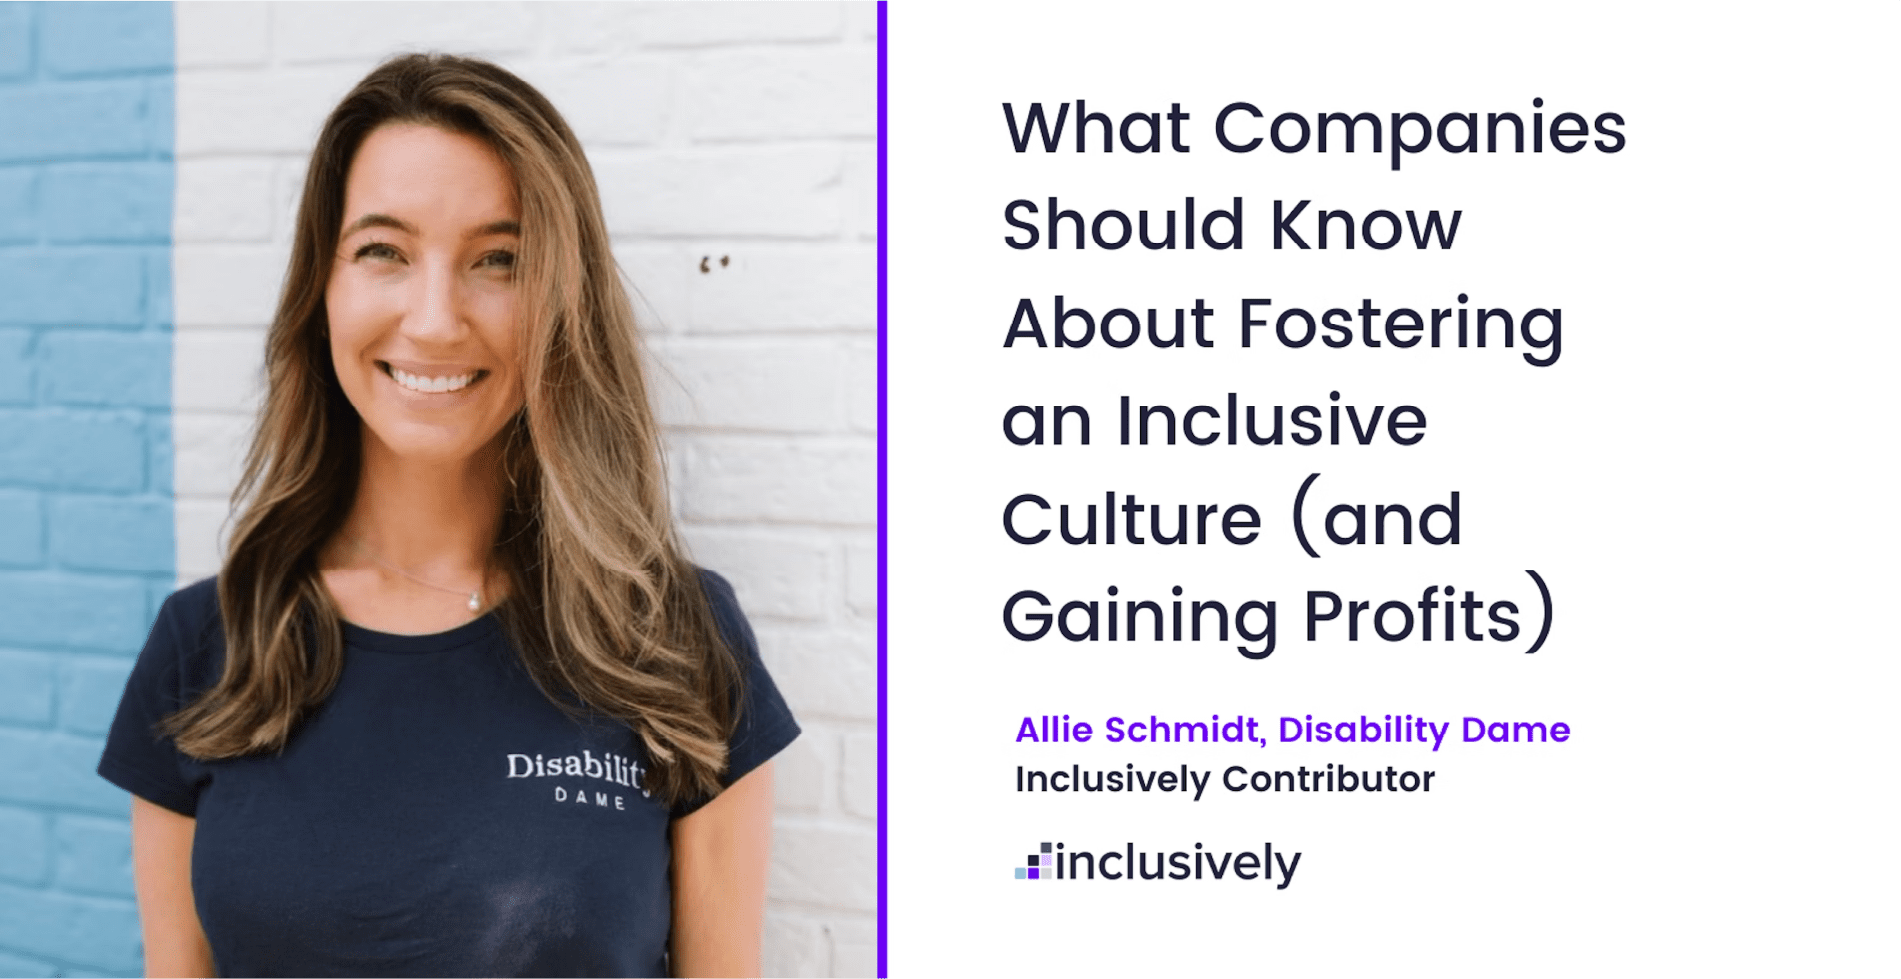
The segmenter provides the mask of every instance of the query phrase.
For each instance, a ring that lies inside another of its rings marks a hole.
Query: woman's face
[[[372,440],[401,458],[442,462],[466,460],[491,443],[522,404],[516,267],[520,217],[513,177],[504,162],[482,141],[426,125],[390,124],[372,131],[357,151],[346,180],[342,234],[326,289],[330,352],[342,388],[364,422],[367,452]]]

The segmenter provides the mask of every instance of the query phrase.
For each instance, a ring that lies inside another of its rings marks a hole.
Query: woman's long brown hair
[[[360,82],[327,119],[313,153],[298,213],[290,267],[266,345],[267,394],[234,501],[238,512],[218,587],[227,659],[219,682],[165,723],[181,751],[204,760],[281,750],[300,720],[331,693],[344,666],[340,615],[319,577],[317,554],[350,512],[361,463],[361,421],[340,387],[327,345],[324,294],[341,228],[347,168],[365,138],[383,124],[420,123],[483,139],[508,163],[517,183],[523,232],[517,267],[525,404],[503,431],[504,508],[495,557],[511,580],[511,595],[498,611],[531,676],[563,708],[595,711],[626,722],[644,743],[652,768],[645,785],[664,800],[717,792],[740,690],[736,658],[722,641],[696,570],[686,559],[672,524],[658,429],[647,396],[632,308],[612,256],[595,180],[578,141],[551,104],[526,82],[488,62],[443,55],[406,55],[385,63]]]

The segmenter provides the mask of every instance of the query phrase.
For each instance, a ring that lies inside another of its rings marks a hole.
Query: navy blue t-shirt
[[[631,729],[607,719],[576,721],[536,687],[493,613],[445,633],[419,636],[390,635],[344,624],[345,665],[336,689],[294,732],[281,753],[202,763],[185,756],[153,726],[217,681],[225,653],[214,578],[181,590],[166,601],[129,679],[98,770],[109,781],[158,805],[196,818],[191,875],[196,908],[221,975],[663,975],[671,921],[669,824],[709,800],[667,807],[641,788],[649,763]],[[761,765],[800,732],[761,661],[755,641],[726,580],[704,571],[703,583],[723,635],[744,667],[744,707],[729,749],[728,784]]]

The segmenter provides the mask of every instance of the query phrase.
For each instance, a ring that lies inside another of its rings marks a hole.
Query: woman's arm
[[[131,819],[134,872],[145,953],[146,976],[206,977],[214,974],[213,959],[195,909],[191,885],[191,856],[196,820],[133,795]]]
[[[759,976],[761,969],[760,949],[771,834],[772,767],[769,761],[741,778],[704,807],[672,824],[674,914],[671,955],[674,972],[682,976]]]

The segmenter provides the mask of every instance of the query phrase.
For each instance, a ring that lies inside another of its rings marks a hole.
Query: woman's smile
[[[443,394],[463,391],[489,376],[489,371],[477,368],[435,367],[408,364],[400,365],[378,359],[375,364],[399,386],[407,391],[422,394]]]

